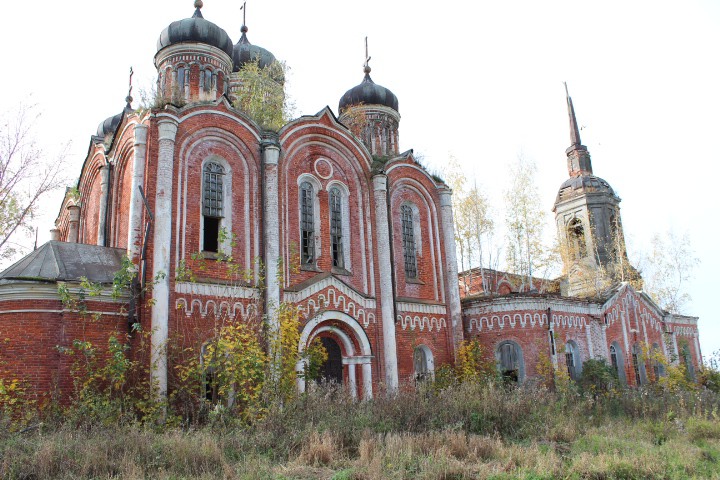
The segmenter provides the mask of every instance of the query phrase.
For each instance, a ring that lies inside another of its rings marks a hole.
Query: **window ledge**
[[[425,282],[417,278],[406,278],[406,283],[409,284],[425,285]]]
[[[349,271],[343,268],[336,267],[332,267],[332,273],[337,275],[346,276],[353,276],[352,272]]]
[[[307,271],[311,272],[322,273],[323,271],[314,264],[301,264],[300,267],[300,271]]]
[[[225,254],[220,252],[202,251],[201,250],[200,255],[203,259],[210,259],[214,260],[227,261],[229,258],[229,256]]]

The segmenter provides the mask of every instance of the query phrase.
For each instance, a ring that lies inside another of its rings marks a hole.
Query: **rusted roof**
[[[83,276],[93,283],[112,283],[116,272],[121,269],[123,260],[126,250],[92,245],[54,241],[49,241],[16,263],[0,273],[0,280],[29,280],[50,282],[65,281],[79,281]]]

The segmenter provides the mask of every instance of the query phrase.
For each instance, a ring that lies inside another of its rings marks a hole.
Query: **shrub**
[[[596,396],[601,393],[605,393],[613,391],[618,386],[618,381],[617,372],[612,367],[608,365],[604,359],[590,359],[583,363],[583,367],[581,376],[578,382],[583,392],[586,392]]]

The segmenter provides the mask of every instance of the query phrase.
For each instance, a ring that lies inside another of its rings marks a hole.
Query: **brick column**
[[[277,270],[280,258],[279,210],[278,165],[280,150],[277,134],[264,134],[262,142],[262,153],[264,168],[264,196],[263,200],[265,276],[265,307],[271,333],[279,332],[279,326],[276,312],[280,299],[280,290],[279,277],[282,273]]]
[[[132,178],[130,200],[128,233],[127,248],[127,254],[131,261],[136,261],[140,255],[140,244],[144,229],[141,224],[143,207],[143,202],[138,188],[143,186],[145,169],[147,134],[147,126],[137,124],[134,129],[134,155],[132,169]]]
[[[388,394],[393,394],[397,392],[399,384],[396,339],[394,310],[394,298],[390,250],[390,243],[387,194],[387,176],[381,174],[373,177],[378,258],[380,281],[380,294],[383,340],[383,355],[385,367],[385,384]]]
[[[50,230],[50,240],[53,241],[60,241],[60,230],[56,228],[54,228]]]
[[[452,344],[453,354],[456,359],[458,348],[464,337],[462,316],[459,292],[459,282],[456,252],[452,203],[452,190],[447,187],[442,187],[437,190],[440,196],[441,216],[441,225],[444,245],[445,249],[444,253],[446,273],[446,290],[448,311],[452,330],[453,346]]]
[[[170,259],[172,223],[172,189],[175,141],[178,125],[176,120],[166,117],[159,119],[159,151],[157,167],[157,179],[155,201],[155,219],[153,237],[153,276],[156,280],[152,294],[154,302],[151,309],[152,328],[151,351],[151,378],[158,388],[158,392],[161,398],[165,398],[167,394],[167,350],[170,285]]]
[[[79,238],[79,230],[80,210],[80,206],[76,205],[71,205],[67,207],[69,213],[67,242],[72,243],[77,243]]]

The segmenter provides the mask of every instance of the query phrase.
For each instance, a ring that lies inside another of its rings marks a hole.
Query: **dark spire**
[[[593,173],[590,155],[586,147],[582,145],[577,121],[572,100],[569,94],[566,82],[563,82],[565,87],[570,129],[571,146],[566,150],[568,165],[568,170],[571,177],[575,177],[583,175],[590,175]]]
[[[567,83],[563,81],[565,88],[570,126],[571,146],[580,146],[581,144],[580,135],[576,117],[572,100],[568,92]]]
[[[242,7],[240,7],[240,11],[241,9],[243,13],[243,22],[241,28],[241,37],[238,43],[239,44],[250,44],[246,34],[248,30],[248,28],[246,25],[246,2],[244,2]]]
[[[201,8],[203,7],[203,3],[202,0],[195,0],[194,5],[195,9],[196,9],[192,17],[193,18],[204,18],[201,12]]]
[[[131,103],[132,105],[133,98],[131,94],[132,94],[132,79],[134,72],[132,66],[130,67],[129,80],[129,87],[128,94],[126,98],[126,105],[125,109],[128,110],[132,110]]]
[[[369,66],[369,62],[371,58],[369,55],[368,50],[368,38],[366,35],[365,40],[365,61],[363,70],[365,74],[364,81],[372,82],[372,79],[370,77],[371,67]]]

